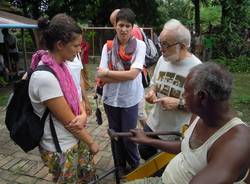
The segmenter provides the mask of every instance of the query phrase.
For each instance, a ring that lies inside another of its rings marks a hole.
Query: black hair
[[[134,24],[136,15],[135,14],[131,9],[127,8],[122,8],[118,13],[116,19],[116,23],[121,20],[123,20],[127,21],[132,24],[133,27]]]
[[[45,47],[50,50],[53,50],[54,43],[58,41],[61,41],[66,44],[67,43],[71,41],[75,38],[75,34],[82,34],[82,30],[81,29],[74,20],[73,18],[65,14],[60,13],[60,14],[55,15],[50,21],[46,18],[42,17],[38,19],[38,25],[39,31],[43,32],[42,33],[42,37],[40,40],[40,45],[42,41],[43,42]]]

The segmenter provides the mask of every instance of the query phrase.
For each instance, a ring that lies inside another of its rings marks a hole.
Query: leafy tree
[[[195,31],[197,35],[200,35],[200,0],[193,0],[193,1],[195,8]]]
[[[210,23],[217,26],[216,43],[218,54],[222,54],[229,57],[235,57],[242,49],[246,50],[246,49],[243,43],[243,35],[244,29],[250,27],[250,9],[249,0],[180,0],[142,0],[138,1],[130,0],[80,0],[29,0],[9,0],[10,3],[16,7],[22,10],[24,16],[30,17],[36,19],[44,14],[49,16],[49,18],[60,12],[64,12],[70,15],[82,24],[90,22],[95,26],[105,26],[110,25],[109,20],[110,13],[117,8],[128,7],[134,10],[137,16],[136,19],[137,23],[142,26],[153,26],[154,28],[158,28],[158,32],[161,30],[164,23],[171,18],[175,18],[179,20],[190,27],[195,25],[196,33],[200,33],[200,24],[206,29]],[[220,24],[218,27],[218,17],[221,17]],[[220,7],[221,11],[216,11]]]
[[[40,16],[42,12],[42,8],[41,10],[42,4],[46,1],[44,0],[10,0],[9,2],[14,6],[22,10],[23,14],[23,16],[29,17],[34,19],[38,19]]]
[[[222,9],[221,24],[219,37],[218,35],[217,40],[217,47],[219,47],[222,52],[218,54],[222,54],[227,57],[232,58],[238,56],[241,52],[242,50],[246,50],[246,44],[244,44],[244,29],[250,26],[247,19],[245,18],[249,12],[249,0],[242,0],[238,1],[232,0],[220,0],[220,2]]]
[[[194,6],[191,1],[192,0],[174,0],[176,1],[168,0],[159,0],[158,3],[159,4],[158,9],[159,18],[157,19],[158,25],[159,30],[162,29],[163,24],[167,21],[173,18],[181,21],[183,24],[188,25],[191,27],[193,23],[193,18]]]
[[[200,15],[201,31],[201,32],[205,32],[208,28],[210,24],[213,26],[219,26],[221,23],[221,7],[218,5],[213,5],[215,6],[201,7],[200,12],[201,10]]]
[[[157,5],[156,1],[146,0],[137,1],[131,0],[107,0],[103,1],[99,0],[63,0],[65,1],[57,0],[10,0],[11,4],[23,10],[24,16],[31,17],[35,19],[39,18],[43,14],[47,14],[51,19],[55,14],[59,13],[64,12],[68,14],[80,22],[86,22],[91,21],[93,25],[98,26],[104,26],[109,24],[109,18],[110,14],[113,10],[117,8],[128,7],[132,9],[136,12],[137,16],[137,20],[139,24],[147,26],[156,24],[155,20],[158,16],[157,11],[158,3]]]

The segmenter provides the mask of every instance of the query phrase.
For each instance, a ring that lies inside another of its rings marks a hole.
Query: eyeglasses
[[[174,44],[169,44],[165,42],[160,42],[160,45],[161,49],[165,50],[166,49],[178,44],[182,44],[180,42],[172,43]]]

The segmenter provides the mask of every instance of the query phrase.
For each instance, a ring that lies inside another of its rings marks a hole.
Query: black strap
[[[41,123],[43,123],[44,124],[46,119],[48,115],[49,114],[50,128],[54,144],[56,148],[57,152],[62,153],[62,151],[60,147],[60,146],[56,132],[53,121],[51,116],[51,112],[50,115],[49,112],[50,112],[48,108],[47,107],[41,119]]]
[[[44,124],[49,112],[49,109],[47,107],[41,119],[41,122]]]
[[[45,65],[38,65],[35,70],[36,71],[47,71],[55,75],[56,76],[54,72],[49,66]]]
[[[42,122],[46,122],[45,121],[49,113],[50,128],[54,144],[56,148],[57,152],[62,153],[56,132],[52,118],[51,113],[48,112],[50,112],[48,108],[45,111],[41,120]],[[34,70],[37,71],[47,71],[51,73],[56,77],[55,73],[54,72],[49,66],[45,65],[38,65],[36,69]],[[30,73],[32,73],[31,71]]]
[[[48,112],[50,112],[48,108],[47,108],[44,113],[41,120],[42,122],[46,122],[45,121],[49,113],[50,128],[54,144],[56,148],[57,152],[62,153],[56,132],[53,121],[51,115],[52,114]],[[51,73],[56,77],[55,73],[54,72],[49,66],[45,65],[40,65],[34,70],[37,71],[47,71]],[[30,73],[32,74],[32,70]]]
[[[56,132],[52,118],[51,113],[49,114],[50,128],[53,139],[53,141],[55,145],[57,152],[62,153],[62,151],[60,147],[60,146]]]

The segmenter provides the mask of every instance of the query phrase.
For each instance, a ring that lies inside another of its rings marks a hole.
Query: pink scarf
[[[32,55],[32,61],[31,66],[32,70],[35,70],[39,62],[42,61],[44,65],[46,65],[50,67],[54,72],[59,82],[62,91],[67,102],[70,106],[72,110],[75,115],[79,115],[80,114],[79,103],[80,103],[76,87],[73,80],[71,75],[68,70],[64,62],[60,64],[56,63],[55,59],[50,55],[49,55],[47,51],[43,50],[38,50],[37,52]]]

